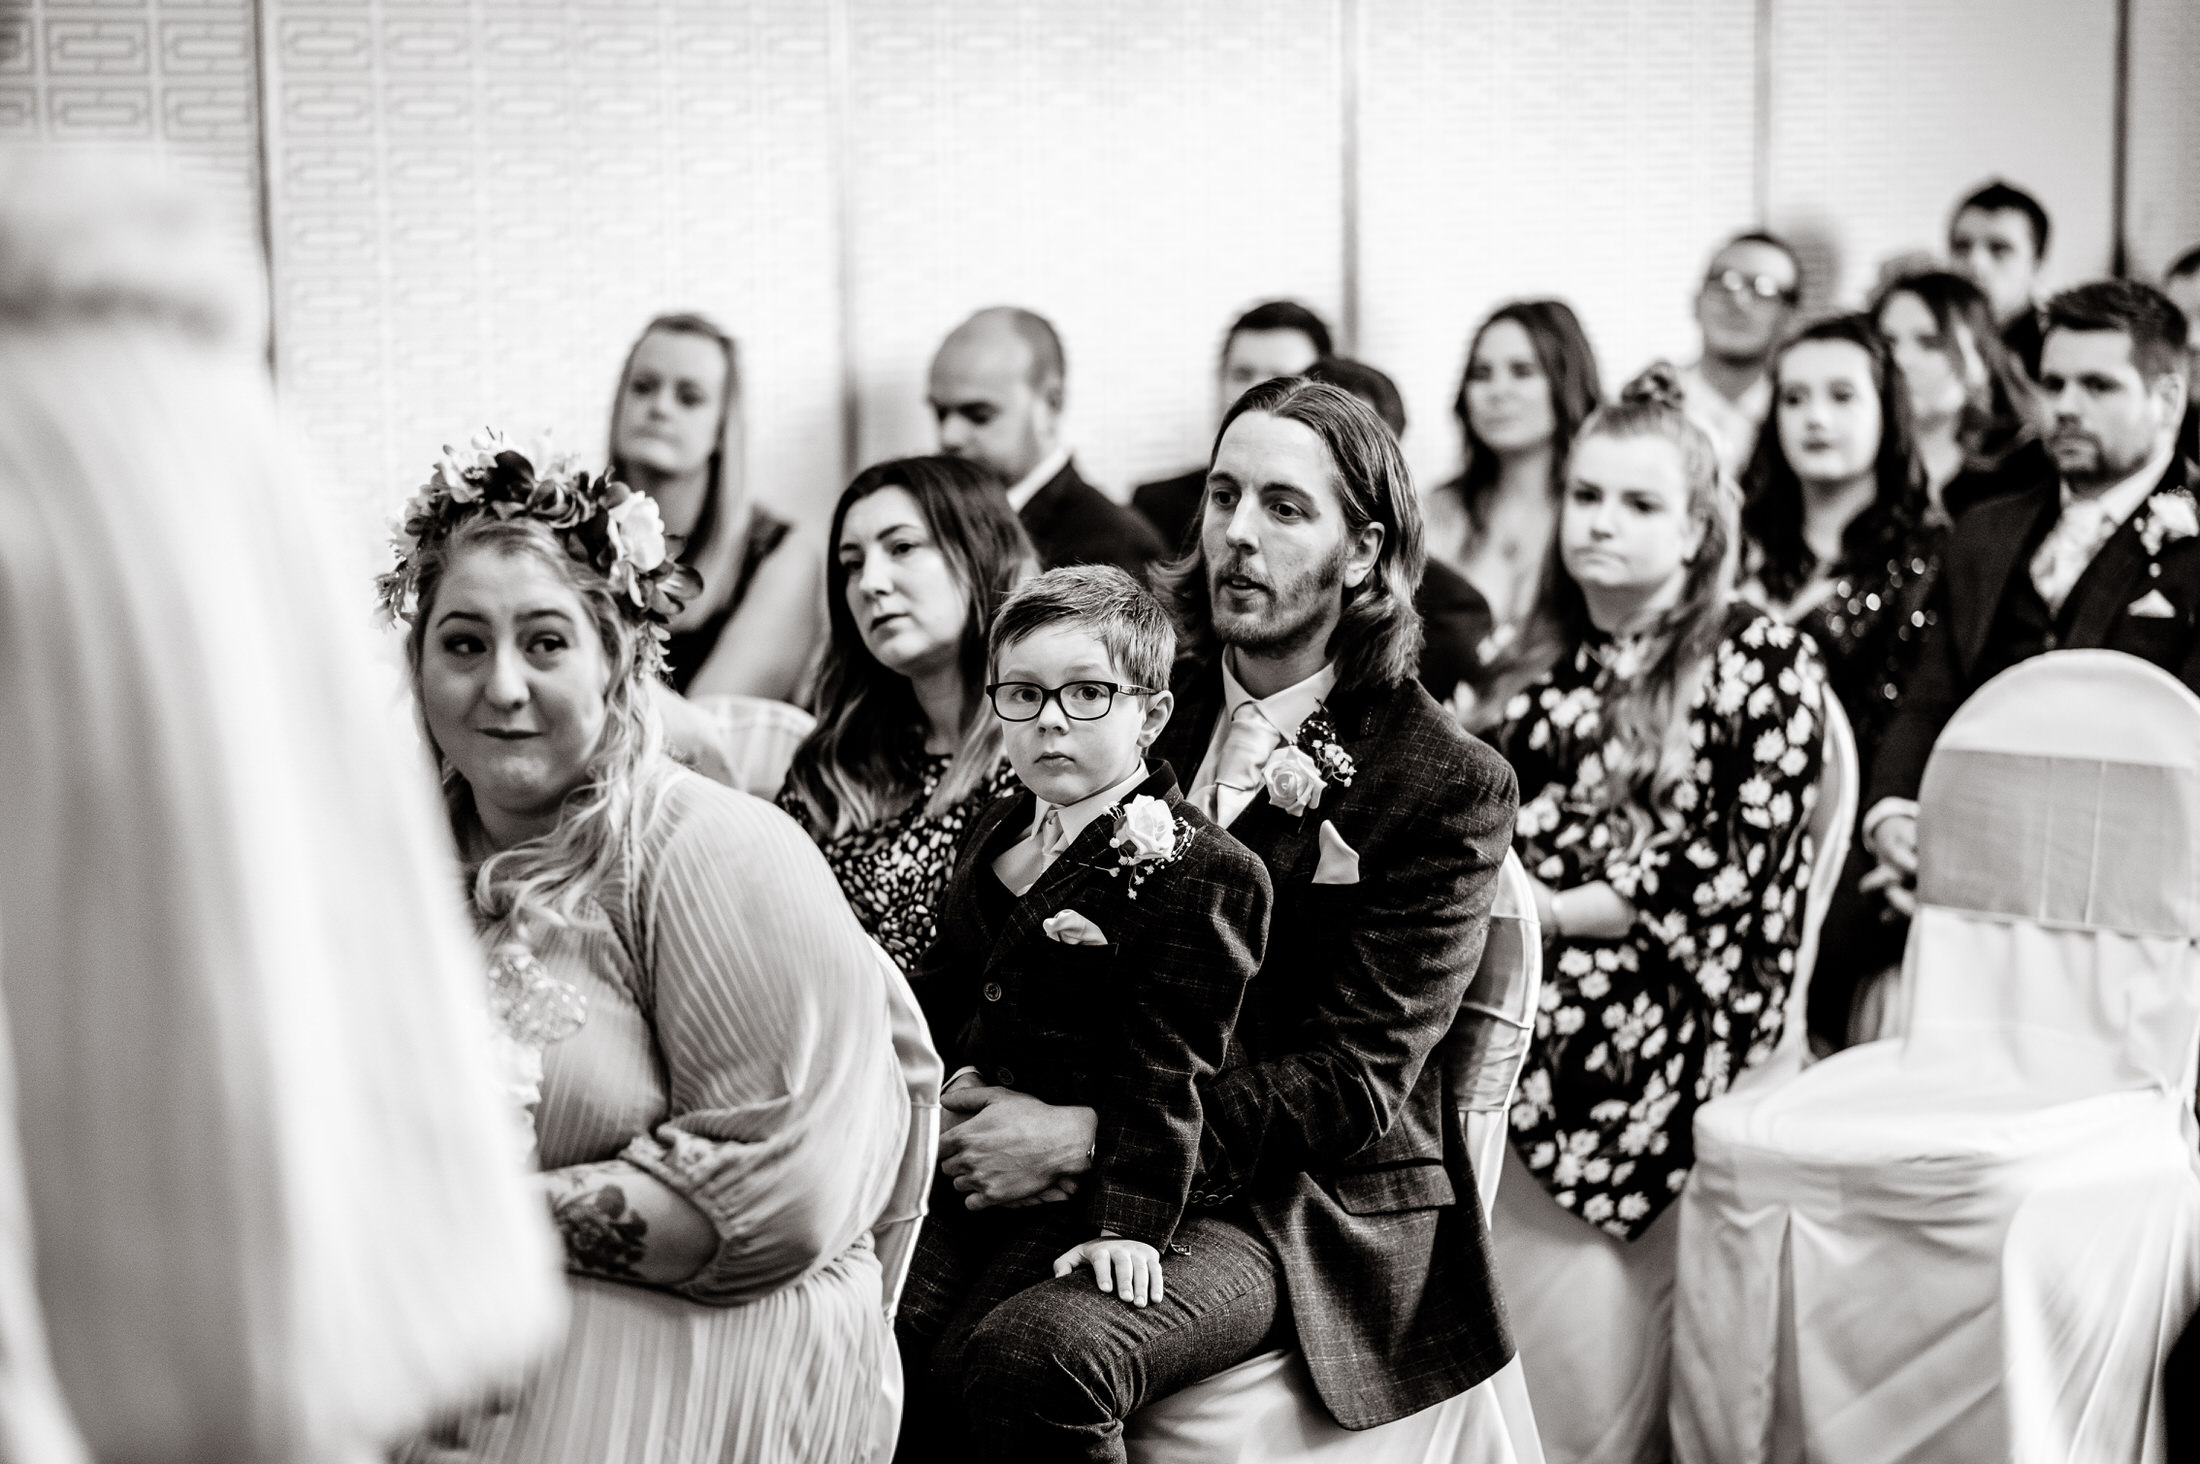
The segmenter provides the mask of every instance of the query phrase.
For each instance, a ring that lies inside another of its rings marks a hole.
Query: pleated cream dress
[[[482,1419],[463,1457],[545,1464],[827,1464],[885,1456],[880,1410],[897,1366],[870,1231],[886,1206],[910,1123],[911,1101],[894,1050],[880,960],[811,841],[777,808],[684,771],[670,771],[589,919],[538,946],[546,970],[581,991],[588,1015],[578,1033],[548,1048],[536,1132],[545,1169],[624,1158],[684,1193],[716,1226],[721,1248],[700,1274],[674,1291],[574,1277],[568,1341],[507,1413]]]
[[[395,736],[361,582],[317,531],[314,501],[328,492],[278,427],[260,343],[248,325],[257,286],[233,278],[225,244],[167,186],[58,153],[0,156],[0,989],[12,1065],[0,1186],[0,1453],[23,1460],[354,1462],[492,1385],[515,1380],[554,1338],[563,1304],[557,1248],[491,1063],[482,964],[460,910],[450,838],[420,753]]]

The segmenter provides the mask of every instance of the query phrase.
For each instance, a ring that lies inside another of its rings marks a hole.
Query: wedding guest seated
[[[1554,1460],[1662,1458],[1676,1224],[1672,1204],[1689,1175],[1694,1112],[1771,1053],[1780,1036],[1811,860],[1797,832],[1814,804],[1821,761],[1824,678],[1808,638],[1733,597],[1736,507],[1710,441],[1685,414],[1671,368],[1655,365],[1585,425],[1568,459],[1557,600],[1571,648],[1547,676],[1510,700],[1499,736],[1524,795],[1514,844],[1537,885],[1538,912],[1549,947],[1541,1009],[1512,1115],[1510,1175],[1499,1191],[1494,1246],[1545,1451]]]
[[[913,970],[935,936],[935,909],[972,819],[1015,786],[985,697],[987,628],[1013,588],[1036,569],[1033,551],[1014,515],[977,466],[951,457],[918,457],[880,463],[859,473],[836,504],[828,538],[834,549],[826,565],[828,637],[815,704],[817,728],[797,751],[778,801],[818,842],[858,919],[905,970]]]
[[[1987,298],[2007,349],[2033,378],[2040,376],[2045,319],[2036,299],[2040,271],[2048,249],[2051,222],[2045,209],[2030,193],[2002,180],[1993,180],[1960,200],[1948,226],[1948,253],[1954,270],[1974,283]]]
[[[1115,502],[1080,477],[1062,430],[1067,361],[1058,335],[1051,324],[1033,311],[995,306],[976,313],[950,333],[931,362],[928,391],[942,454],[974,462],[999,481],[1046,568],[1075,563],[1112,563],[1140,577],[1148,564],[1166,553],[1163,541],[1142,516]]]
[[[1744,470],[1771,407],[1768,362],[1793,320],[1803,293],[1801,260],[1790,246],[1771,234],[1755,231],[1735,236],[1713,255],[1696,297],[1695,314],[1702,336],[1702,352],[1697,362],[1681,371],[1679,379],[1689,413],[1712,440],[1723,469],[1738,480]]]
[[[611,413],[610,474],[654,498],[680,563],[700,577],[700,591],[672,618],[666,653],[671,685],[684,695],[728,694],[791,701],[802,684],[819,637],[816,606],[822,554],[813,537],[755,502],[746,481],[737,350],[734,340],[708,319],[694,314],[672,314],[653,319],[629,350]],[[693,713],[661,703],[668,722]]]
[[[711,1439],[713,1458],[774,1463],[855,1459],[874,1432],[892,1358],[871,1234],[901,1161],[909,1116],[877,955],[809,840],[778,810],[680,769],[662,754],[649,687],[662,670],[657,629],[674,613],[690,572],[669,557],[653,499],[492,443],[491,450],[453,456],[410,510],[383,602],[405,622],[414,693],[444,787],[471,903],[515,1003],[566,1016],[566,1034],[547,1048],[536,1128],[543,1192],[565,1245],[573,1308],[565,1345],[510,1402],[476,1418],[434,1458],[592,1461],[672,1457]]]
[[[1201,1082],[1223,1065],[1245,987],[1262,962],[1272,895],[1266,867],[1181,795],[1170,767],[1145,756],[1174,706],[1167,684],[1176,633],[1152,596],[1118,569],[1098,566],[1055,569],[1013,593],[992,627],[990,702],[1024,791],[1000,800],[977,823],[946,898],[940,933],[914,984],[947,1063],[961,1066],[946,1086],[1015,1084],[1042,1102],[1090,1107],[1098,1121],[1092,1161],[1070,1204],[972,1210],[943,1182],[921,1237],[896,1327],[908,1381],[902,1457],[968,1457],[968,1428],[995,1440],[1020,1428],[976,1401],[964,1420],[964,1359],[997,1305],[1034,1289],[1105,1295],[1141,1309],[1167,1301],[1165,1254],[1174,1254],[1200,1153]]]
[[[1494,626],[1488,604],[1468,579],[1439,559],[1428,558],[1415,594],[1415,609],[1422,619],[1424,638],[1416,679],[1440,703],[1451,701],[1480,665],[1480,651]],[[1372,407],[1395,439],[1402,439],[1408,423],[1402,394],[1387,374],[1368,364],[1347,358],[1325,357],[1306,370],[1306,378],[1339,386]]]
[[[1270,1349],[1300,1346],[1323,1405],[1347,1428],[1369,1428],[1461,1394],[1505,1364],[1511,1352],[1489,1269],[1474,1179],[1454,1139],[1437,1045],[1450,1030],[1480,957],[1514,810],[1512,778],[1500,759],[1466,734],[1411,679],[1419,635],[1410,600],[1422,553],[1418,507],[1400,451],[1370,409],[1336,387],[1286,378],[1259,384],[1236,402],[1220,433],[1195,554],[1171,572],[1183,653],[1172,681],[1176,712],[1153,750],[1173,767],[1193,768],[1191,800],[1263,859],[1276,892],[1266,957],[1240,1012],[1233,1063],[1203,1085],[1200,1168],[1167,1265],[1166,1297],[1140,1310],[1084,1287],[1042,1286],[998,1306],[964,1352],[965,1406],[983,1435],[974,1455],[1035,1460],[1122,1458],[1122,1421],[1145,1403]],[[1046,1196],[1088,1169],[1099,1128],[1094,1110],[994,1084],[960,1087],[944,1105],[966,1116],[941,1146],[956,1188],[986,1207]]]
[[[2164,275],[2164,291],[2185,315],[2188,331],[2188,351],[2194,355],[2196,366],[2200,366],[2200,245],[2196,245],[2174,260]],[[2188,461],[2200,460],[2200,369],[2192,369],[2188,381],[2188,405],[2178,439],[2179,456]]]
[[[1892,277],[1878,292],[1868,313],[1902,375],[1910,405],[1912,435],[1931,501],[1951,520],[1979,500],[2015,490],[2054,472],[2053,462],[2039,441],[2037,387],[2000,340],[1986,298],[1965,278],[1939,269]]]
[[[1602,399],[1596,358],[1575,314],[1560,300],[1528,300],[1502,306],[1476,329],[1454,407],[1467,451],[1462,474],[1427,494],[1429,557],[1459,572],[1483,598],[1494,624],[1464,681],[1472,694],[1458,703],[1469,727],[1487,727],[1512,693],[1546,669],[1557,652],[1550,614],[1561,469],[1573,436]]]
[[[1226,334],[1216,368],[1214,421],[1220,421],[1241,393],[1262,381],[1305,373],[1314,363],[1332,354],[1332,339],[1328,327],[1312,310],[1293,300],[1273,300],[1255,306],[1237,318]],[[1196,530],[1208,470],[1204,462],[1177,476],[1141,485],[1133,491],[1132,503],[1158,530],[1171,555],[1190,550],[1189,538]]]
[[[2176,435],[2187,402],[2188,340],[2185,318],[2165,295],[2137,281],[2109,280],[2076,287],[2049,300],[2039,383],[2052,420],[2045,440],[2061,479],[1980,503],[1960,520],[1947,548],[1926,648],[1867,779],[1862,838],[1879,865],[1870,881],[1906,914],[1916,866],[1916,794],[1932,744],[1957,706],[1994,675],[2032,656],[2054,649],[2107,648],[2138,655],[2199,688],[2200,510],[2193,469],[2176,455]]]

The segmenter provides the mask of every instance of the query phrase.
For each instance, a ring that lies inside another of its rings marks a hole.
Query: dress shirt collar
[[[1256,698],[1239,682],[1231,668],[1231,655],[1225,654],[1221,659],[1224,693],[1223,724],[1232,720],[1241,706],[1251,702],[1263,718],[1287,740],[1295,740],[1302,724],[1326,699],[1335,686],[1337,678],[1334,662],[1326,663],[1320,670],[1300,682],[1284,688],[1264,698]]]
[[[1093,822],[1117,803],[1126,798],[1150,776],[1142,758],[1132,775],[1114,785],[1069,805],[1056,805],[1035,796],[1035,808],[1027,837],[1036,837],[1042,822],[1050,810],[1058,810],[1066,849]]]
[[[1012,509],[1020,514],[1032,497],[1064,469],[1070,463],[1073,448],[1065,442],[1049,453],[1023,478],[1007,489],[1007,497]]]
[[[2176,454],[2176,443],[2173,439],[2152,456],[2135,474],[2093,496],[2107,522],[2120,526],[2135,513],[2165,475]],[[2079,496],[2064,481],[2060,486],[2060,503],[2066,511]]]

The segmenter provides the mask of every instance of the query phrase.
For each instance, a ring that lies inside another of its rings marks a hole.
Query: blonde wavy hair
[[[624,613],[607,578],[567,554],[548,524],[524,515],[501,519],[487,515],[463,521],[446,536],[418,549],[418,607],[406,636],[408,664],[422,731],[436,756],[452,831],[469,863],[469,895],[475,915],[492,944],[508,939],[528,942],[545,928],[569,925],[631,847],[676,766],[663,753],[663,732],[650,695],[639,639],[645,632]],[[602,643],[610,668],[603,735],[579,783],[566,795],[554,830],[472,863],[469,852],[481,844],[481,825],[471,786],[434,739],[426,721],[422,682],[423,651],[441,581],[459,559],[473,552],[532,557],[552,569],[583,603]]]

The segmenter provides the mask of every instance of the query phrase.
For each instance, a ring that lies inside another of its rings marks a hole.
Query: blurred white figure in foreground
[[[485,1034],[482,961],[461,920],[450,842],[416,752],[394,738],[372,662],[367,603],[307,520],[317,493],[276,423],[253,322],[258,296],[190,205],[159,181],[68,155],[0,155],[0,989],[14,1070],[12,1123],[0,1124],[0,1455],[24,1460],[357,1460],[483,1387],[513,1382],[556,1333],[562,1307],[557,1248],[517,1148]]]

